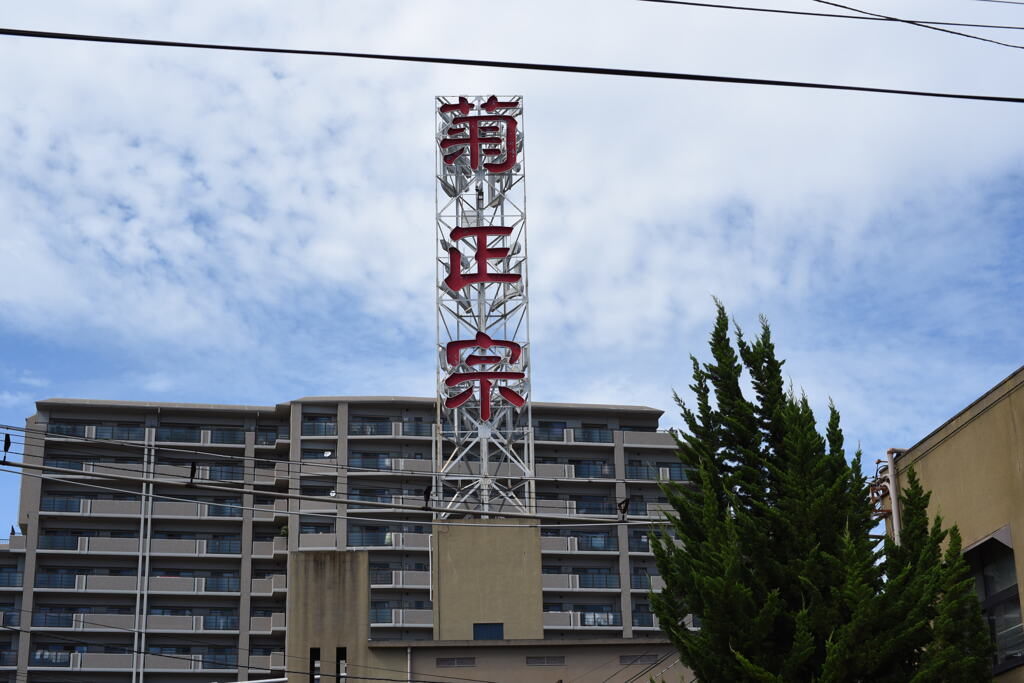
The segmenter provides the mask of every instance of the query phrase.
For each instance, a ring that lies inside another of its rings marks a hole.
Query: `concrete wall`
[[[964,547],[968,548],[998,533],[1001,540],[1009,540],[1014,549],[1018,586],[1024,582],[1024,367],[898,458],[896,467],[901,490],[906,484],[906,471],[913,466],[923,486],[932,492],[929,513],[942,515],[945,526],[957,525],[963,538]],[[1001,683],[1024,683],[1024,666],[1002,673],[995,679]]]
[[[540,531],[537,520],[515,519],[461,520],[466,526],[435,527],[433,535],[434,635],[435,640],[472,640],[474,623],[503,623],[505,639],[543,638],[543,603],[541,581]]]
[[[369,565],[367,551],[331,551],[294,551],[289,553],[286,650],[288,657],[288,683],[309,683],[311,677],[293,671],[308,670],[302,660],[308,660],[310,648],[321,648],[321,675],[328,676],[338,673],[335,664],[337,647],[346,647],[347,671],[355,675],[382,677],[381,671],[406,671],[406,653],[400,650],[369,652]]]

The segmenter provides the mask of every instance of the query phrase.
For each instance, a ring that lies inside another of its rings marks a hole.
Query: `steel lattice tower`
[[[436,217],[437,235],[437,426],[434,442],[434,500],[448,509],[444,517],[465,508],[489,512],[532,511],[534,465],[531,408],[526,239],[525,188],[521,97],[438,97],[436,101],[437,129]]]

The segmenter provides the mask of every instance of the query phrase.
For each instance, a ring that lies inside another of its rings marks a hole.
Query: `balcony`
[[[249,661],[249,668],[250,672],[268,672],[272,670],[280,670],[285,668],[285,654],[282,650],[266,655],[258,655],[250,654]]]
[[[537,441],[560,442],[564,442],[566,430],[560,427],[534,427],[534,440]]]
[[[629,552],[652,553],[649,538],[629,538]]]
[[[145,437],[145,429],[141,426],[118,426],[98,425],[95,429],[95,438],[123,441],[143,441]]]
[[[213,428],[210,432],[210,441],[212,444],[235,445],[244,445],[245,439],[245,432],[240,429],[231,429]]]
[[[387,570],[371,569],[370,574],[370,582],[372,587],[417,588],[430,588],[430,571]]]
[[[262,430],[257,430],[255,434],[255,445],[260,446],[271,446],[275,445],[278,438],[278,431]]]
[[[0,620],[3,626],[12,627],[20,626],[21,622],[21,615],[20,611],[3,611]]]
[[[543,612],[544,629],[564,629],[587,628],[613,629],[621,628],[622,621],[620,612]]]
[[[433,434],[433,423],[411,422],[402,422],[402,435],[410,437],[431,437]]]
[[[369,532],[361,533],[355,531],[349,533],[348,543],[349,547],[384,547],[397,549],[418,550],[428,550],[430,543],[430,535],[423,533],[389,532]]]
[[[233,539],[210,539],[205,542],[206,546],[206,552],[212,554],[241,554],[241,539],[235,538]]]
[[[272,505],[257,505],[253,513],[254,520],[271,520],[277,517],[287,515],[288,507],[288,501],[284,499],[276,499]]]
[[[199,443],[201,440],[201,430],[197,427],[175,427],[168,426],[164,427],[157,427],[156,432],[156,442]]]
[[[228,481],[244,481],[245,477],[245,469],[243,465],[232,465],[216,464],[209,467],[209,479],[213,480]]]
[[[219,631],[228,630],[232,630],[237,631],[239,627],[239,619],[238,615],[207,615],[202,617],[202,630],[215,630]]]
[[[330,436],[337,436],[338,431],[336,422],[304,422],[301,426],[301,436],[308,436],[323,437]]]
[[[43,496],[40,501],[40,512],[68,512],[79,513],[81,508],[82,498],[59,496]]]
[[[284,612],[275,612],[268,616],[255,616],[250,618],[250,632],[265,633],[270,633],[276,630],[284,630],[286,627],[286,616]]]
[[[244,515],[240,506],[242,501],[230,501],[232,502],[214,503],[206,505],[206,515],[209,517],[221,517],[240,518]]]
[[[574,478],[601,479],[609,479],[614,478],[614,469],[611,464],[597,463],[581,463],[574,466]]]
[[[46,612],[44,613],[33,613],[31,623],[32,627],[65,628],[72,628],[74,613],[60,613]]]
[[[658,628],[657,618],[652,613],[646,612],[633,612],[632,617],[632,624],[634,627],[647,628]]]
[[[424,627],[429,628],[433,626],[433,610],[421,609],[387,609],[371,608],[370,613],[370,626],[391,626]]]
[[[276,554],[288,552],[288,537],[284,536],[276,536],[270,541],[253,541],[252,555],[258,557],[271,557]]]
[[[205,577],[203,590],[206,592],[240,592],[240,577],[233,577],[222,576],[220,577]]]
[[[609,429],[587,428],[573,429],[574,441],[584,443],[613,443],[613,431]]]
[[[275,574],[266,578],[253,578],[251,584],[251,595],[271,595],[276,592],[287,591],[287,575],[283,574]]]
[[[71,666],[71,652],[61,651],[36,650],[30,654],[29,663],[30,666],[44,667],[61,667],[66,668]]]
[[[620,586],[619,576],[615,574],[542,574],[542,587],[546,590],[576,590],[580,589],[595,590],[618,590]]]
[[[23,572],[0,572],[0,588],[17,587],[23,587]]]
[[[626,478],[636,480],[646,480],[655,481],[659,479],[659,468],[653,466],[643,465],[626,465]]]
[[[46,432],[48,435],[59,436],[79,437],[84,438],[86,433],[86,425],[82,424],[54,423],[52,422],[47,424]]]
[[[337,537],[335,531],[325,533],[300,533],[299,538],[299,548],[308,549],[335,549],[337,546]]]
[[[583,515],[598,515],[613,516],[617,514],[617,510],[612,502],[598,501],[575,500],[575,508],[577,513]]]
[[[0,667],[17,666],[18,652],[15,650],[0,650]]]
[[[348,434],[352,436],[390,436],[394,434],[394,430],[392,426],[393,422],[350,422],[348,426]]]

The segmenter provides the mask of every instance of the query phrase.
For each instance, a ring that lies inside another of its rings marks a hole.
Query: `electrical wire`
[[[343,514],[332,514],[286,510],[271,510],[276,514],[331,519],[346,519],[350,521],[370,521],[394,524],[408,522],[426,526],[480,526],[474,523],[443,520],[403,520],[391,518],[377,518],[365,516],[353,516],[353,511]],[[61,477],[39,475],[7,469],[0,467],[0,471],[64,483],[144,496],[181,502],[202,503],[207,501],[154,493],[141,494],[135,490],[120,489],[71,480]],[[657,522],[647,521],[598,520],[585,518],[580,522],[571,521],[580,518],[555,516],[556,519],[568,519],[567,523],[536,525],[540,528],[554,528],[558,529],[600,527],[624,525],[629,526],[651,526]],[[279,492],[262,492],[268,497],[277,497],[283,499],[297,499],[318,502],[336,502],[344,500],[334,497],[322,497],[304,496]],[[8,461],[0,464],[9,467],[74,474],[80,471]],[[220,507],[266,512],[266,508],[230,503],[212,503]],[[109,479],[147,483],[171,483],[110,474]],[[192,488],[212,488],[223,491],[225,487],[210,487],[197,483],[188,486]],[[522,525],[493,524],[489,526],[518,528]],[[529,518],[551,518],[550,514],[528,515]],[[512,515],[505,513],[487,513],[497,517]],[[483,514],[477,511],[456,511]],[[366,501],[360,501],[356,504],[366,505]],[[413,511],[423,511],[419,508]]]
[[[274,54],[322,56],[376,60],[552,72],[702,82],[860,92],[952,99],[1024,104],[1024,97],[984,95],[862,86],[826,83],[643,70],[490,60],[318,50],[159,40],[99,35],[4,28],[0,28],[0,35],[55,40],[181,48]]]
[[[870,12],[849,6],[837,3],[830,0],[812,0],[815,2],[856,12],[866,15],[908,24],[932,30],[951,34],[997,45],[1017,49],[1024,49],[1024,45],[1008,43],[972,34],[970,34],[912,20],[908,20]]]
[[[376,681],[388,681],[396,683],[440,683],[435,680],[430,681],[423,679],[404,678],[400,679],[363,676],[346,674],[346,678]],[[156,656],[171,659],[176,659],[192,662],[195,660],[190,656],[185,656],[156,653],[133,649],[126,647],[116,646],[125,654],[136,654]],[[55,635],[51,632],[47,632],[46,638],[66,642],[77,645],[109,645],[109,641],[102,643],[71,639]],[[30,630],[0,624],[0,628],[21,633],[32,634]],[[303,671],[287,669],[282,669],[286,673],[291,673],[306,676],[310,675],[310,671]],[[481,679],[461,679],[475,683],[495,683],[497,682]],[[236,663],[235,669],[239,668]]]
[[[990,2],[1004,4],[1024,5],[1024,2],[1013,0],[976,0],[979,1]]]
[[[150,635],[168,636],[177,641],[202,645],[211,646],[211,641],[185,637],[185,635],[171,632],[153,632],[140,629],[121,627],[81,619],[78,623],[95,626],[106,630],[121,631],[129,633],[144,632]],[[478,683],[478,679],[473,679],[462,677],[437,674],[425,674],[421,673],[417,675],[460,681],[469,681],[473,683]],[[392,668],[364,665],[356,665],[350,663],[346,666],[406,674],[406,671]],[[0,607],[0,614],[14,612],[32,615],[36,613],[31,610]],[[307,658],[295,655],[289,655],[282,653],[286,659],[296,659],[307,663]],[[238,646],[234,648],[239,652],[252,652],[254,648],[246,648]],[[32,627],[44,629],[32,632],[38,634],[49,634],[46,626],[41,627]],[[240,665],[236,668],[254,669],[259,667]],[[233,635],[229,633],[209,633],[213,636]],[[106,645],[110,643],[102,643]]]
[[[881,16],[869,16],[790,10],[771,8],[729,5],[709,3],[686,0],[638,0],[642,2],[711,8],[805,16],[848,19],[872,21],[902,21]],[[997,25],[923,20],[902,20],[922,24],[974,28],[1020,30],[1024,30],[1024,26]]]
[[[326,472],[297,473],[280,478],[292,483],[328,476],[332,469],[339,477],[342,472],[377,474],[405,474],[423,477],[443,476],[441,472],[398,469],[385,470],[330,463],[321,463],[316,460],[303,460],[308,467],[326,470]],[[228,459],[245,465],[251,462],[264,462],[277,464],[293,463],[297,461],[251,457],[239,454],[229,454],[168,447],[152,446],[137,442],[113,441],[114,445],[139,450],[148,448],[192,455],[203,455]],[[611,477],[573,478],[574,483],[586,483],[592,480],[600,484],[622,483],[634,486],[655,485],[653,481]],[[34,442],[33,446],[47,445],[46,436],[38,431],[1,424],[0,428],[24,432],[23,446],[27,446],[30,439]],[[61,447],[61,442],[56,442],[55,446],[60,452],[52,455],[74,455],[93,458],[97,454],[92,451],[74,451]],[[74,436],[57,435],[63,438],[93,444],[107,445],[109,440]],[[517,497],[539,506],[548,500],[538,498],[536,494],[526,495],[520,493]],[[104,469],[124,471],[136,475],[136,470],[105,463],[100,463]],[[536,476],[524,477],[508,477],[520,481],[549,481],[553,478]],[[459,478],[470,480],[483,478],[478,474],[458,474]],[[237,480],[207,480],[236,485],[244,483]],[[344,494],[340,487],[334,486],[338,495]],[[613,497],[605,497],[613,503],[619,502]],[[271,486],[274,484],[253,484],[257,486]],[[270,494],[266,491],[260,490],[261,495]]]

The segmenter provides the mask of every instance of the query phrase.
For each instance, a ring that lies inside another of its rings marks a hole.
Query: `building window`
[[[503,629],[503,623],[475,623],[473,628],[474,640],[504,640]]]
[[[621,655],[619,658],[619,663],[624,666],[628,665],[643,664],[653,664],[657,662],[657,656],[652,654],[646,654],[636,655],[630,654],[632,655]]]
[[[475,666],[475,657],[449,657],[445,658],[436,658],[435,662],[437,668],[458,667],[471,667]]]
[[[973,571],[983,614],[987,622],[996,648],[993,671],[997,673],[1024,664],[1024,624],[1022,620],[1020,599],[1015,568],[1013,549],[995,539],[991,539],[964,554]]]
[[[565,666],[565,656],[526,656],[526,666]]]

